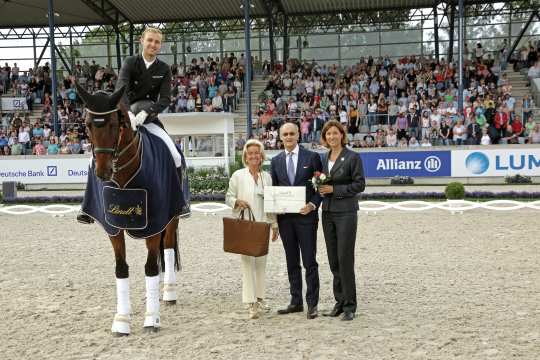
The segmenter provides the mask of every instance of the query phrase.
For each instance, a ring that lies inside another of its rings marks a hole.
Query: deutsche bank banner
[[[49,184],[58,183],[62,184],[73,183],[85,183],[88,174],[89,162],[89,158],[79,157],[75,158],[71,157],[60,158],[47,158],[33,157],[31,158],[19,159],[0,158],[0,183],[8,181],[13,181],[28,184]]]
[[[377,178],[399,176],[422,177],[451,177],[451,151],[397,151],[395,152],[364,152],[360,153],[363,163],[365,176]]]
[[[540,148],[531,148],[524,147],[513,149],[509,148],[498,150],[458,150],[452,151],[452,177],[476,177],[497,176],[495,177],[517,174],[531,176],[540,176]]]

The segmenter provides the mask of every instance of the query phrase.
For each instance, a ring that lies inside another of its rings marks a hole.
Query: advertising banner
[[[398,176],[423,177],[447,177],[451,176],[451,151],[398,151],[394,152],[366,152],[360,153],[363,162],[365,177],[371,177],[378,178]]]
[[[452,151],[452,177],[494,177],[519,174],[529,176],[540,176],[540,148],[533,148],[521,147],[514,149],[508,148],[493,150],[456,150]]]
[[[25,97],[1,97],[1,110],[5,112],[10,111],[27,110],[27,105]]]
[[[34,157],[30,159],[18,159],[0,158],[0,183],[8,181],[13,181],[28,184],[50,184],[59,183],[63,184],[72,183],[86,183],[86,178],[88,174],[90,159],[81,157],[75,158],[70,157],[62,158],[44,158]]]

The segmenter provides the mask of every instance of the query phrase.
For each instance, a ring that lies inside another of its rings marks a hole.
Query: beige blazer
[[[234,208],[236,200],[242,200],[247,202],[250,206],[254,214],[256,221],[262,221],[270,223],[274,229],[278,227],[276,214],[270,213],[264,213],[264,186],[272,186],[272,180],[270,174],[264,171],[259,172],[258,186],[249,172],[248,168],[243,168],[234,172],[230,179],[225,201],[227,205],[233,208],[233,215],[237,217],[240,211]]]

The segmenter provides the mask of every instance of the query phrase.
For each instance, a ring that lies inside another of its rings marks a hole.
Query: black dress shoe
[[[82,223],[83,224],[90,224],[94,223],[94,221],[91,217],[86,214],[81,212],[81,213],[78,214],[76,218],[78,222]]]
[[[303,312],[303,305],[289,305],[287,308],[278,310],[277,313],[281,315],[286,314],[301,312]]]
[[[307,319],[314,319],[318,317],[318,313],[317,306],[313,306],[315,307],[308,307],[307,315]]]
[[[354,312],[346,311],[343,314],[343,316],[341,318],[342,321],[352,321],[354,319],[355,315],[355,313]]]
[[[335,308],[328,312],[324,313],[323,316],[333,317],[337,317],[343,313],[343,309],[339,308]]]

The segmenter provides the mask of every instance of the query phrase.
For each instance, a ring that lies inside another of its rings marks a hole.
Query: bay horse
[[[116,264],[116,284],[117,308],[111,329],[114,336],[130,335],[131,311],[129,289],[129,269],[126,258],[125,232],[132,236],[145,239],[148,252],[145,268],[146,294],[146,311],[144,319],[144,332],[158,332],[161,326],[159,310],[160,304],[159,263],[164,274],[163,301],[167,304],[175,304],[177,299],[175,270],[179,270],[178,237],[178,213],[176,204],[172,205],[173,210],[169,211],[165,221],[156,233],[145,235],[144,230],[129,225],[112,227],[107,215],[129,222],[138,216],[147,222],[147,228],[151,226],[151,214],[143,215],[150,205],[130,204],[126,208],[125,201],[131,201],[130,196],[125,197],[113,205],[107,204],[106,193],[112,189],[112,199],[116,199],[116,195],[128,190],[129,186],[141,171],[143,159],[142,153],[151,151],[148,134],[143,127],[132,130],[126,105],[120,101],[124,92],[124,87],[111,94],[103,92],[89,93],[76,83],[79,95],[85,104],[86,110],[85,122],[93,152],[93,160],[83,204],[82,210],[103,226],[109,236],[114,252]],[[167,168],[172,167],[168,178],[169,183],[174,184],[180,181],[170,153],[166,152],[170,158],[152,166],[151,173],[160,167]],[[138,184],[143,195],[150,190]],[[177,199],[175,194],[164,194],[165,198]],[[154,172],[151,177],[160,177]],[[160,182],[153,186],[161,187]],[[109,213],[102,216],[101,211]],[[155,141],[162,143],[156,136]],[[156,191],[150,195],[155,197]],[[167,189],[158,189],[162,192]]]

